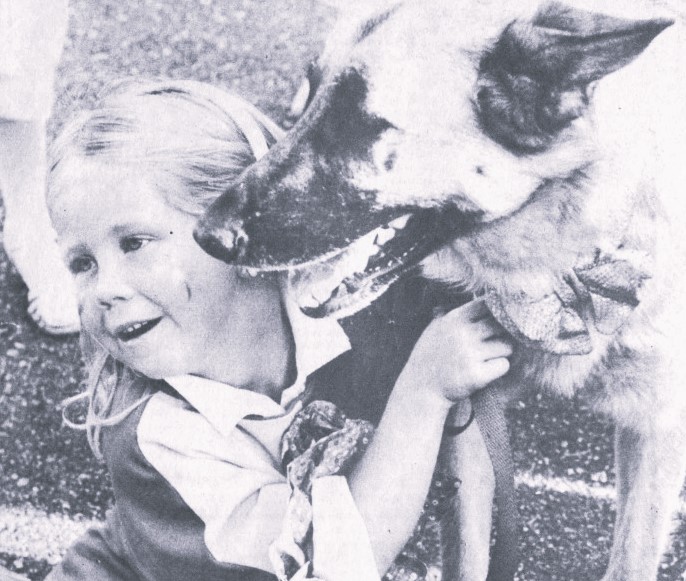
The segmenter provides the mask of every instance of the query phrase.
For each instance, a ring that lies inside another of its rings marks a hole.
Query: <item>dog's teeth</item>
[[[314,296],[310,295],[310,296],[301,297],[299,300],[299,306],[305,308],[316,308],[320,306],[321,302],[317,300]]]
[[[396,229],[389,227],[384,228],[379,228],[376,232],[374,243],[378,246],[382,246],[388,242],[393,239],[396,234]]]
[[[330,297],[330,291],[323,287],[319,288],[315,287],[311,290],[311,297],[320,304]]]
[[[347,252],[345,258],[338,262],[335,268],[338,275],[342,278],[358,272],[363,272],[366,268],[370,257],[379,253],[381,247],[376,245],[377,231],[372,231],[370,234],[366,235],[354,243]]]
[[[401,230],[406,226],[411,214],[407,214],[400,217],[390,222],[389,222],[387,226],[396,230]]]

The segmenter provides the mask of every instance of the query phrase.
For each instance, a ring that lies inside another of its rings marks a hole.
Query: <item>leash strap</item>
[[[514,463],[505,414],[505,402],[496,396],[494,388],[486,388],[477,393],[472,399],[477,421],[491,459],[495,477],[495,504],[497,508],[496,525],[496,539],[492,550],[487,581],[512,581],[519,565],[518,541],[519,537],[519,518],[514,483]]]
[[[492,548],[487,581],[512,581],[519,565],[518,541],[519,537],[519,519],[514,484],[514,463],[505,413],[506,401],[498,397],[495,388],[486,387],[472,396],[472,408],[487,449],[494,472],[495,480],[495,496],[494,501],[497,508],[496,523],[496,540]],[[465,295],[456,295],[448,288],[445,297],[434,310],[434,317],[465,303]]]

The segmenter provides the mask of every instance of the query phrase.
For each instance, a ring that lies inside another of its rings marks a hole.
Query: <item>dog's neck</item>
[[[465,237],[460,237],[424,262],[424,274],[430,278],[448,280],[476,293],[488,288],[507,294],[523,292],[534,297],[549,294],[559,280],[575,266],[582,257],[592,255],[596,248],[620,245],[621,232],[612,232],[627,226],[616,224],[615,216],[625,214],[625,208],[612,207],[614,196],[609,194],[602,217],[598,210],[599,202],[595,199],[608,190],[601,185],[608,170],[594,165],[575,172],[565,179],[550,181],[537,190],[526,204],[510,216],[482,225]]]

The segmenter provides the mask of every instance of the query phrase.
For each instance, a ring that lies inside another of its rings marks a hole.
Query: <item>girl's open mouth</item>
[[[163,319],[159,317],[157,318],[128,324],[119,328],[115,333],[117,338],[125,342],[127,342],[140,337],[152,329]]]

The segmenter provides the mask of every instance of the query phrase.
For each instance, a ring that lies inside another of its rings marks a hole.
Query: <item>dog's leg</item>
[[[661,557],[669,535],[672,514],[676,508],[686,472],[686,426],[677,424],[670,427],[659,426],[657,421],[641,430],[622,426],[616,428],[615,453],[617,476],[617,515],[612,549],[608,569],[602,581],[650,581],[655,579]]]
[[[440,460],[442,468],[452,476],[459,479],[460,485],[449,512],[443,519],[441,532],[443,553],[442,581],[484,581],[488,575],[492,509],[495,480],[489,454],[478,426],[475,422],[471,427],[458,436],[446,438],[442,445]]]
[[[623,429],[618,426],[615,433],[615,441],[614,445],[615,455],[616,488],[615,519],[615,527],[619,529],[625,513],[625,508],[629,497],[632,475],[636,474],[638,468],[639,458],[627,452],[634,449],[639,445],[639,435],[636,431],[628,429]]]

